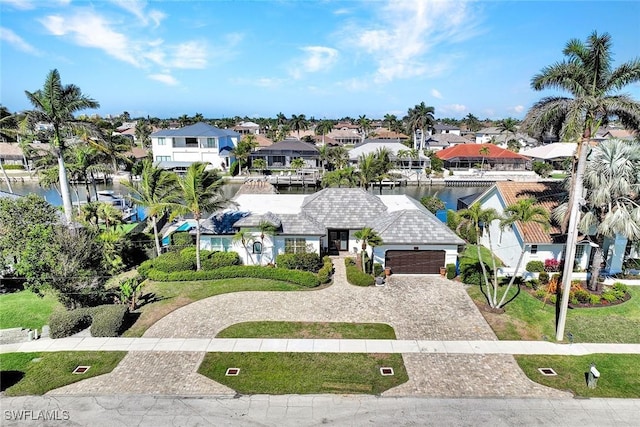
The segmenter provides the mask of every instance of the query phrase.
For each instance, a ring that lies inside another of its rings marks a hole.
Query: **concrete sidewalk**
[[[21,352],[83,351],[172,352],[290,352],[343,353],[464,354],[500,354],[583,355],[597,353],[640,354],[640,344],[585,343],[561,344],[544,341],[464,341],[392,340],[351,339],[280,339],[164,338],[109,338],[87,337],[71,337],[59,339],[43,339],[21,343],[0,345],[0,353]]]

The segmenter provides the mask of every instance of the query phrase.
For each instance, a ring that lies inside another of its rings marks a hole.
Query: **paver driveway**
[[[211,338],[228,326],[239,322],[267,320],[333,322],[369,322],[386,323],[394,327],[398,339],[441,340],[493,340],[497,339],[461,285],[437,276],[392,275],[386,286],[362,288],[349,285],[346,280],[343,258],[334,258],[336,272],[333,285],[324,289],[299,292],[245,292],[220,295],[195,302],[170,313],[155,324],[145,333],[144,337],[181,338]],[[532,383],[522,372],[511,355],[458,355],[432,353],[403,355],[410,381],[385,393],[391,395],[472,396],[566,396],[566,394]],[[112,373],[73,384],[50,393],[83,393],[225,394],[234,392],[195,373],[202,356],[153,352],[129,353]],[[171,372],[166,378],[157,374],[159,370]],[[135,366],[135,380],[130,374]]]

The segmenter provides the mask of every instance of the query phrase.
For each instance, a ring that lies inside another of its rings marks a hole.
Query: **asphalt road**
[[[365,426],[530,426],[535,425],[564,426],[640,426],[640,399],[510,399],[484,398],[451,399],[405,397],[397,398],[368,396],[300,395],[271,396],[261,395],[217,398],[213,397],[191,398],[134,395],[130,396],[72,396],[68,397],[32,396],[0,399],[2,426],[187,426]]]

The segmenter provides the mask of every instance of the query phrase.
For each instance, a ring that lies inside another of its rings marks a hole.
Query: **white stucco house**
[[[519,271],[523,272],[528,261],[538,260],[543,262],[548,259],[563,260],[566,238],[561,232],[558,226],[552,223],[547,231],[540,224],[534,223],[523,224],[518,221],[512,228],[500,229],[499,220],[494,220],[491,224],[489,229],[492,239],[493,251],[505,264],[509,268],[515,268],[523,247],[526,251]],[[481,203],[483,209],[492,208],[496,210],[498,214],[503,215],[506,207],[520,199],[533,198],[537,200],[538,204],[550,212],[565,198],[566,192],[560,182],[512,182],[508,181],[497,183],[477,198],[476,202]],[[612,274],[621,272],[627,244],[627,238],[618,237],[614,239],[605,239],[603,254],[606,261],[605,270]],[[580,238],[576,250],[574,270],[585,271],[589,266],[592,244],[587,236]],[[488,235],[485,231],[480,242],[485,247],[489,247]]]
[[[202,122],[176,129],[163,129],[151,134],[152,149],[154,161],[160,163],[162,167],[171,168],[172,164],[181,165],[197,162],[210,163],[214,168],[227,169],[233,160],[231,150],[237,146],[241,136],[238,132],[230,130],[217,128]]]
[[[361,143],[356,145],[353,149],[349,150],[349,163],[357,167],[361,156],[365,156],[371,154],[375,154],[378,150],[385,149],[389,151],[389,156],[390,160],[393,164],[392,168],[402,171],[408,170],[413,171],[421,171],[431,166],[430,158],[425,155],[422,151],[417,151],[417,157],[413,158],[406,156],[399,157],[398,153],[407,152],[411,149],[400,142],[374,139],[368,139]]]
[[[241,194],[235,198],[236,207],[213,215],[202,223],[201,248],[210,250],[237,251],[245,264],[265,264],[274,262],[278,254],[302,251],[315,252],[321,255],[328,254],[350,253],[354,255],[360,251],[361,245],[354,236],[355,232],[369,226],[382,238],[384,244],[375,248],[367,247],[367,253],[377,262],[397,273],[420,274],[438,274],[440,268],[456,262],[459,246],[466,243],[461,239],[416,200],[404,195],[389,195],[377,196],[358,188],[328,188],[310,195],[280,194]],[[242,242],[233,242],[233,236],[239,230],[248,231],[252,237],[243,247]],[[276,232],[261,239],[259,226],[265,223],[271,224]]]

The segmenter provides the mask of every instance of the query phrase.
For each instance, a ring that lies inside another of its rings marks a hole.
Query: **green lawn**
[[[48,293],[41,297],[28,290],[0,295],[0,329],[14,328],[19,327],[31,329],[41,329],[43,325],[48,324],[48,320],[51,313],[57,308],[62,307],[53,294]]]
[[[299,338],[330,339],[396,339],[395,333],[392,327],[386,324],[360,323],[318,322],[284,322],[267,321],[263,322],[245,322],[233,325],[219,332],[216,338],[288,338],[295,339]]]
[[[51,390],[91,377],[111,372],[127,353],[125,352],[46,352],[44,353],[18,353],[0,354],[0,367],[2,378],[2,391],[7,387],[5,393],[10,396],[27,395],[41,395]],[[73,370],[79,365],[91,367],[85,374],[72,374]],[[25,373],[20,382],[11,381],[11,374]],[[10,375],[7,371],[13,371]]]
[[[629,301],[615,306],[594,308],[577,308],[568,310],[566,328],[567,333],[572,333],[576,342],[640,343],[640,288],[629,286],[629,292],[632,296]],[[555,306],[546,304],[530,295],[523,289],[514,301],[505,306],[505,313],[499,314],[482,311],[483,315],[499,338],[503,340],[539,340],[545,335],[551,341],[555,336]],[[474,301],[482,306],[486,301],[477,286],[470,286],[467,291]]]
[[[207,353],[198,372],[243,394],[317,394],[321,393],[358,394],[377,394],[408,381],[401,354],[369,354],[303,353]],[[394,376],[381,376],[380,367],[393,367]],[[226,370],[231,367],[240,369],[239,376],[225,376]]]
[[[233,278],[221,280],[206,280],[186,282],[161,282],[145,281],[142,293],[142,302],[146,299],[150,301],[137,310],[140,315],[135,324],[123,335],[129,337],[139,337],[154,323],[169,313],[192,302],[209,297],[226,293],[245,291],[311,291],[311,289],[290,283],[266,279],[248,278]]]
[[[593,354],[584,356],[575,356],[519,355],[515,357],[520,366],[530,379],[541,384],[561,390],[569,390],[577,396],[584,397],[635,398],[640,398],[640,355],[610,354]],[[585,374],[589,370],[591,362],[595,364],[601,375],[595,389],[588,389]],[[555,376],[544,376],[537,369],[539,368],[552,368],[559,375]]]

